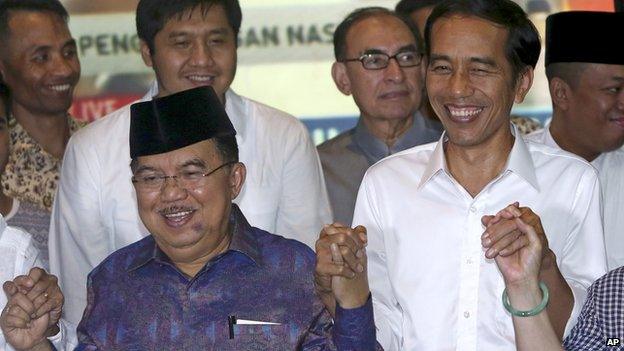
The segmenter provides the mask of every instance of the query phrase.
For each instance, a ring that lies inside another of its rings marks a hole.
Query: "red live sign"
[[[141,95],[104,95],[106,96],[84,97],[76,98],[70,110],[71,115],[78,120],[85,122],[91,122],[141,98]]]

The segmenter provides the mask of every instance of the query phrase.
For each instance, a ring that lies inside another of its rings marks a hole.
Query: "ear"
[[[549,89],[553,106],[553,107],[564,111],[568,109],[570,105],[570,101],[572,90],[570,86],[567,82],[562,79],[558,77],[555,77],[550,80],[549,85]]]
[[[144,62],[148,67],[153,67],[153,63],[151,53],[151,51],[149,47],[145,41],[141,40],[140,45],[141,55]]]
[[[231,192],[231,199],[234,200],[239,194],[242,188],[246,178],[246,168],[244,164],[240,162],[232,165],[229,176],[229,185]]]
[[[350,80],[346,71],[346,64],[339,62],[333,62],[331,73],[332,73],[332,77],[338,89],[345,95],[351,95],[351,85]]]
[[[514,101],[515,103],[519,103],[523,102],[526,95],[530,89],[532,85],[534,74],[533,68],[529,66],[529,67],[525,68],[523,72],[521,72],[517,80],[516,85],[516,93]]]

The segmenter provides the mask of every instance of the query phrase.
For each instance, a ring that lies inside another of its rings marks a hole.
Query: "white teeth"
[[[180,212],[169,214],[167,214],[163,215],[167,218],[177,218],[182,217],[188,215],[192,213],[192,211],[183,211],[185,212]]]
[[[452,116],[457,117],[469,117],[474,116],[480,113],[483,109],[484,108],[457,108],[449,107],[448,109]]]
[[[69,84],[65,84],[61,85],[51,85],[50,88],[51,89],[58,92],[64,92],[68,91],[71,87],[71,85]]]
[[[187,77],[191,80],[192,80],[200,82],[207,82],[212,80],[213,78],[212,76],[196,75],[192,75]]]

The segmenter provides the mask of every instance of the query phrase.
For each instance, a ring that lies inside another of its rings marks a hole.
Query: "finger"
[[[502,210],[509,212],[516,217],[518,217],[522,214],[519,208],[519,202],[514,202],[514,203],[509,205]]]
[[[21,275],[14,278],[13,281],[16,285],[21,293],[26,294],[30,291],[30,290],[35,284],[31,277],[30,277],[26,275]]]
[[[2,319],[4,319],[4,323],[3,323],[6,328],[14,328],[25,329],[29,327],[29,323],[30,319],[28,321],[18,317],[11,315],[7,315]]]
[[[322,272],[324,275],[337,276],[351,279],[355,277],[357,274],[346,265],[342,264],[328,263],[318,264],[318,271]]]
[[[360,240],[359,240],[354,232],[350,229],[348,229],[339,234],[329,235],[319,240],[320,248],[325,248],[329,250],[329,246],[334,242],[340,246],[345,246],[351,250],[355,254],[359,250],[364,247]]]
[[[32,279],[34,283],[37,283],[40,279],[45,277],[47,275],[46,271],[38,267],[34,267],[30,269],[28,276]]]
[[[7,301],[7,305],[13,306],[14,305],[18,306],[25,311],[28,315],[32,317],[35,314],[36,310],[31,300],[30,300],[23,294],[19,292],[15,294]]]
[[[517,240],[516,240],[510,244],[510,245],[503,249],[499,251],[498,255],[505,257],[509,256],[515,253],[521,249],[529,245],[529,241],[526,235],[520,235]]]
[[[8,298],[9,298],[18,292],[18,289],[16,285],[13,281],[6,281],[3,285],[3,289]]]
[[[529,242],[529,246],[533,248],[541,249],[542,242],[541,241],[534,229],[534,228],[529,225],[519,218],[517,218],[516,221],[518,228],[521,232],[525,234]]]
[[[50,294],[47,291],[57,284],[57,279],[53,276],[49,276],[44,278],[39,279],[35,285],[31,288],[27,295],[27,296],[31,301],[35,301],[38,297],[44,294]]]
[[[509,233],[503,237],[495,243],[487,250],[485,254],[487,258],[493,258],[497,255],[503,250],[508,247],[521,236],[521,231],[514,231]]]
[[[490,215],[484,215],[481,219],[482,224],[487,227],[490,223],[495,217],[496,216]]]
[[[367,233],[367,228],[361,225],[357,225],[353,230],[364,246],[366,246],[368,242]]]
[[[340,249],[336,243],[332,243],[330,246],[331,253],[332,255],[332,261],[335,263],[343,264],[343,257],[340,251]]]
[[[485,230],[481,237],[483,247],[489,248],[504,237],[517,229],[515,222],[511,220],[503,220],[500,222],[492,225]]]
[[[344,262],[354,271],[359,272],[363,272],[364,268],[359,259],[358,252],[361,257],[363,249],[358,251],[357,253],[353,253],[352,251],[345,247],[339,247],[339,251],[342,256],[342,262]]]

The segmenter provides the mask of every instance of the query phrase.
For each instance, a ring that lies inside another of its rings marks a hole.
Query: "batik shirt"
[[[9,120],[10,142],[10,153],[8,163],[1,178],[3,189],[6,195],[22,201],[33,203],[49,212],[51,211],[59,177],[61,160],[50,154],[39,145],[13,117]],[[80,124],[75,121],[72,117],[68,116],[69,127],[71,135],[80,128]]]
[[[76,350],[337,350],[370,350],[375,348],[375,332],[371,299],[361,308],[344,310],[337,306],[335,325],[315,293],[313,283],[315,257],[312,251],[302,243],[281,237],[250,226],[238,208],[234,204],[229,221],[233,232],[229,249],[211,260],[192,279],[183,274],[157,246],[151,235],[114,253],[89,274],[86,310],[78,328],[80,346]],[[256,325],[232,324],[228,317],[261,323]]]

